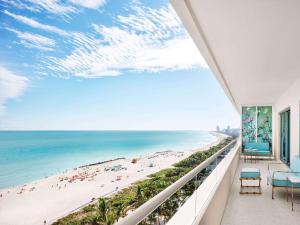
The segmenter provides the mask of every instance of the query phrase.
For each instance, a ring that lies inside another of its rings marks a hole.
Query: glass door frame
[[[288,165],[290,165],[290,158],[291,134],[291,120],[290,118],[291,112],[290,108],[287,108],[279,113],[280,123],[280,160],[284,163]],[[283,132],[285,132],[285,133],[283,137]]]

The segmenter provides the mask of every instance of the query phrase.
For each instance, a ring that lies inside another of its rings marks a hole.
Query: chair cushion
[[[240,173],[240,177],[243,178],[259,178],[260,176],[260,170],[257,168],[242,168],[241,172]]]
[[[249,149],[245,150],[241,153],[244,155],[248,155],[251,156],[249,155],[258,156],[269,156],[271,153],[271,151],[266,151],[250,150],[251,149],[247,150]]]
[[[255,149],[259,151],[270,151],[269,144],[270,143],[262,143],[248,142],[250,143],[245,143],[245,149]]]
[[[271,154],[271,151],[269,147],[269,143],[257,143],[251,142],[249,143],[245,143],[245,145],[244,149],[243,154],[249,155],[253,155],[266,156]]]
[[[257,151],[257,155],[269,155],[272,153],[269,151]]]
[[[272,172],[273,174],[272,178],[271,176],[272,181],[272,185],[274,186],[281,187],[287,187],[285,186],[291,187],[291,183],[287,180],[288,177],[293,176],[300,177],[300,174],[292,173],[283,172],[279,171],[281,172]],[[300,188],[300,184],[297,184],[293,186],[299,188]]]

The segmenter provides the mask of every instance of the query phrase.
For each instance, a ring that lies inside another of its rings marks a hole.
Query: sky
[[[0,0],[0,130],[213,130],[218,125],[222,127],[239,127],[239,117],[218,83],[170,4],[167,0],[146,1],[138,0],[39,0]]]

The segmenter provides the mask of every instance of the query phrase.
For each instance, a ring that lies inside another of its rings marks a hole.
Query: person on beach
[[[46,225],[46,220],[44,220],[44,225]]]

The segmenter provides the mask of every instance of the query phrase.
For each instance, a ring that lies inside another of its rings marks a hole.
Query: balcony
[[[276,190],[274,201],[271,197],[271,192],[272,188],[267,184],[268,172],[268,164],[277,162],[273,160],[260,160],[246,163],[241,159],[240,152],[240,141],[233,142],[202,163],[189,173],[163,191],[126,217],[120,220],[116,225],[141,224],[194,225],[215,225],[219,224],[226,225],[238,225],[249,224],[253,225],[268,224],[277,225],[286,224],[287,220],[291,224],[297,224],[299,220],[300,205],[295,205],[293,213],[291,210],[291,198],[287,203],[285,190]],[[243,195],[239,194],[240,188],[239,172],[242,167],[253,167],[260,168],[262,180],[262,195]],[[175,213],[170,219],[166,221],[163,216],[157,216],[163,214],[161,206],[162,205],[189,182],[193,181],[199,184],[191,196],[182,203]],[[213,168],[209,175],[204,181],[199,181],[197,174],[207,168]],[[149,217],[156,217],[156,222],[150,222]],[[278,166],[282,169],[286,169],[284,163]],[[295,200],[299,202],[298,196]]]
[[[291,210],[291,199],[289,193],[289,200],[287,203],[286,192],[284,189],[279,190],[275,190],[275,197],[272,201],[272,189],[270,185],[267,185],[268,171],[268,163],[274,163],[274,161],[260,160],[256,164],[246,163],[240,160],[234,180],[231,187],[230,196],[228,200],[221,225],[259,225],[263,224],[266,225],[299,224],[300,214],[300,205],[295,205],[293,213]],[[240,195],[239,192],[240,189],[239,172],[242,167],[253,167],[260,168],[262,180],[262,195],[255,196],[251,195]],[[299,196],[294,200],[299,202]],[[285,165],[279,166],[284,170]]]
[[[143,205],[118,222],[117,225],[134,224],[155,224],[181,225],[184,224],[197,224],[205,218],[211,218],[216,219],[220,222],[223,214],[230,188],[238,162],[240,142],[235,140],[234,140],[202,163],[187,174],[171,185],[156,196],[148,201]],[[193,182],[195,189],[187,199],[180,199],[180,192]],[[166,220],[163,216],[167,214],[161,210],[166,210],[166,204],[172,207],[174,202],[179,206],[173,214],[171,218]],[[215,203],[223,205],[217,211],[213,209]],[[212,211],[220,216],[207,217]],[[203,171],[210,174],[203,180]],[[156,223],[153,222],[153,218],[156,218]],[[169,202],[172,197],[174,201]],[[224,190],[227,194],[224,195]]]
[[[263,1],[256,0],[244,2],[240,1],[192,0],[171,0],[172,5],[204,58],[229,99],[241,115],[243,143],[268,143],[267,154],[277,160],[258,160],[256,164],[250,164],[242,161],[239,152],[240,147],[239,142],[235,145],[194,192],[181,206],[173,217],[164,224],[173,225],[212,225],[275,224],[299,224],[300,214],[300,205],[296,205],[293,212],[291,208],[291,197],[287,203],[286,189],[275,190],[275,200],[271,198],[272,187],[267,185],[268,165],[279,159],[288,165],[294,156],[299,157],[300,144],[299,140],[300,134],[299,124],[300,118],[299,104],[300,88],[300,65],[295,59],[299,59],[300,47],[297,37],[300,37],[300,31],[293,29],[299,25],[300,18],[299,9],[300,5],[299,1]],[[260,169],[262,180],[262,195],[239,195],[240,188],[239,173],[242,167],[254,167]],[[139,217],[142,213],[155,211],[153,206],[152,211],[137,211],[132,214],[135,218],[145,218],[148,214],[143,217]],[[130,224],[136,224],[142,220],[125,220]],[[208,165],[198,165],[203,169]],[[178,186],[175,192],[179,190],[183,186]],[[162,204],[166,199],[160,199]],[[287,68],[293,68],[290,72]],[[281,167],[287,167],[283,163]]]

